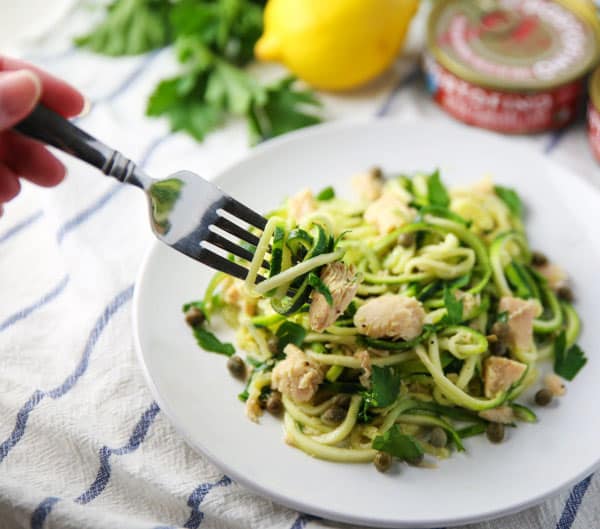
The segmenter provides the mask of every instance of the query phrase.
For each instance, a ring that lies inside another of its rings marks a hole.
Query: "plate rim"
[[[189,446],[203,455],[213,464],[238,483],[261,496],[300,513],[309,514],[344,523],[368,525],[372,527],[396,528],[405,527],[423,528],[444,526],[448,527],[488,521],[517,513],[539,504],[550,497],[566,490],[600,469],[600,457],[568,481],[519,503],[449,520],[441,518],[410,520],[383,518],[358,517],[341,512],[304,503],[279,493],[254,481],[218,458],[198,440],[191,439],[185,431],[184,426],[176,421],[170,407],[163,399],[157,388],[146,364],[139,334],[139,301],[142,281],[155,253],[164,249],[165,245],[158,240],[154,240],[146,251],[136,277],[132,302],[132,328],[136,355],[149,389],[173,427]],[[325,123],[292,132],[258,145],[249,151],[241,158],[228,165],[209,179],[217,185],[220,178],[234,168],[245,163],[248,159],[265,154],[299,138],[340,129],[369,126],[379,122],[391,123],[410,126],[414,124],[421,126],[428,121],[432,127],[442,129],[457,129],[478,134],[482,133],[508,145],[513,149],[525,151],[530,156],[537,157],[546,164],[557,166],[562,170],[567,172],[599,198],[600,192],[589,182],[579,174],[537,151],[530,152],[525,145],[509,143],[504,136],[488,131],[453,123],[441,122],[432,119],[418,120],[406,120],[391,116],[375,119],[348,119]]]

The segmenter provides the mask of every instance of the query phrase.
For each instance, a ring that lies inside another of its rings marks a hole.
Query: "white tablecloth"
[[[20,197],[6,206],[5,216],[0,219],[0,488],[0,528],[141,528],[176,527],[212,529],[235,528],[311,529],[343,526],[286,509],[237,485],[201,455],[193,452],[173,429],[146,386],[135,357],[131,329],[131,297],[138,267],[152,239],[147,223],[144,199],[137,191],[118,184],[74,160],[65,158],[70,173],[66,181],[53,191],[26,185]],[[46,37],[21,54],[85,91],[93,104],[90,113],[78,121],[81,126],[138,161],[153,175],[165,175],[182,167],[210,177],[243,156],[248,150],[244,123],[231,123],[199,144],[182,134],[170,134],[165,122],[143,117],[146,98],[157,81],[176,70],[170,49],[135,58],[108,59],[71,48],[69,36],[89,20],[86,9],[75,9]],[[322,95],[328,119],[380,119],[387,115],[399,120],[449,120],[430,100],[412,61],[404,60],[384,79],[367,89],[345,96]],[[592,476],[538,506],[508,518],[470,526],[479,529],[545,528],[588,529],[600,527],[600,479]],[[565,164],[598,187],[600,174],[589,152],[583,121],[563,132],[512,138]],[[261,76],[273,75],[272,68],[259,68]],[[432,145],[445,139],[432,137]]]

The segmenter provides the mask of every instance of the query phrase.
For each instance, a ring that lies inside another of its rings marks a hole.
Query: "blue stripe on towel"
[[[33,224],[42,217],[43,217],[44,213],[42,210],[38,210],[15,225],[2,234],[0,236],[0,244],[5,242],[25,229]]]
[[[315,516],[302,513],[299,513],[298,517],[296,519],[290,529],[304,529],[308,523],[312,520],[317,520],[321,518]]]
[[[56,497],[48,497],[42,501],[39,505],[33,512],[30,521],[30,525],[31,529],[41,529],[48,514],[52,509],[55,504],[60,500]]]
[[[186,504],[191,508],[191,511],[187,521],[182,525],[187,529],[197,529],[204,518],[204,513],[199,510],[200,507],[205,498],[214,487],[227,486],[232,483],[231,479],[227,476],[223,476],[221,479],[213,483],[203,483],[196,488],[190,495]]]
[[[0,322],[0,332],[1,332],[12,326],[12,325],[25,318],[57,297],[63,292],[68,283],[70,278],[67,274],[58,284],[36,301],[30,305],[18,311],[5,319],[4,321]]]
[[[162,50],[162,49],[152,51],[145,55],[138,65],[130,72],[116,88],[107,94],[96,99],[95,103],[103,103],[110,102],[124,94],[142,74],[146,69],[156,58]]]
[[[86,504],[96,498],[104,489],[110,480],[111,472],[110,459],[111,455],[121,456],[135,451],[143,441],[149,429],[160,410],[159,406],[155,401],[150,406],[142,415],[135,427],[133,432],[125,446],[115,449],[105,446],[100,449],[99,455],[100,463],[98,472],[96,478],[90,487],[78,497],[74,501],[82,504]]]
[[[63,241],[64,237],[91,217],[95,213],[108,203],[113,197],[123,189],[123,185],[117,183],[104,193],[90,205],[78,213],[73,217],[67,221],[58,229],[56,237],[59,244]]]
[[[24,434],[29,415],[42,399],[47,396],[53,399],[59,398],[73,388],[77,381],[85,372],[88,366],[91,354],[100,336],[113,315],[128,301],[132,298],[133,290],[132,284],[116,296],[107,306],[93,327],[83,351],[81,359],[73,371],[61,385],[49,391],[36,390],[21,408],[17,414],[16,423],[10,435],[0,446],[0,464]]]
[[[0,446],[0,461],[1,463],[11,449],[15,446],[22,437],[24,433],[30,413],[45,396],[44,392],[40,390],[35,390],[29,399],[25,403],[18,412],[13,430],[9,436]]]
[[[573,488],[566,503],[561,516],[556,526],[556,529],[570,529],[572,526],[584,496],[588,488],[592,478],[592,476],[590,475],[573,487]]]
[[[549,139],[544,148],[544,154],[549,154],[556,149],[556,148],[565,136],[569,129],[569,127],[563,127],[565,128],[558,129],[550,133]]]
[[[141,417],[136,424],[127,444],[120,448],[114,449],[104,446],[100,450],[99,454],[100,462],[100,466],[96,478],[90,487],[78,497],[73,500],[81,504],[85,504],[91,501],[101,494],[110,480],[111,475],[110,456],[115,455],[119,456],[133,452],[138,448],[144,440],[149,429],[160,409],[156,402],[152,402],[148,409],[144,411]],[[50,497],[43,500],[35,510],[31,520],[31,529],[42,529],[44,523],[54,506],[60,499],[56,497]]]
[[[126,186],[118,182],[110,188],[98,198],[88,206],[79,212],[73,217],[65,222],[58,230],[56,236],[57,241],[60,245],[67,234],[81,225],[110,202],[112,198],[118,194]],[[156,148],[164,142],[171,134],[167,134],[153,139],[148,145],[141,156],[138,166],[143,168]]]
[[[392,102],[400,91],[402,89],[417,79],[420,74],[420,69],[418,65],[412,69],[398,81],[379,108],[375,112],[375,117],[383,117],[389,112]]]

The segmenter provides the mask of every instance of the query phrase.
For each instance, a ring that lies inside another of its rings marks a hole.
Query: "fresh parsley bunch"
[[[295,88],[295,78],[288,77],[268,85],[263,85],[243,68],[254,59],[253,48],[262,32],[263,0],[116,0],[107,9],[105,19],[89,34],[76,39],[76,44],[107,55],[128,55],[141,53],[173,44],[181,67],[181,74],[161,81],[150,96],[146,110],[147,116],[167,117],[173,131],[184,131],[200,141],[210,132],[225,122],[229,116],[241,117],[246,120],[251,141],[256,142],[320,122],[320,118],[314,112],[320,105],[312,91]]]

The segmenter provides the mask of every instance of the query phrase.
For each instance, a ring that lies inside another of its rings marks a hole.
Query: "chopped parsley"
[[[521,219],[523,212],[523,206],[520,198],[516,191],[510,188],[501,186],[495,186],[494,189],[496,194],[507,206],[513,215]]]
[[[309,273],[308,281],[309,285],[315,290],[320,293],[324,296],[329,306],[333,306],[333,300],[332,295],[329,289],[325,284],[320,278],[320,277],[313,272]]]
[[[437,170],[429,176],[427,181],[428,197],[429,204],[432,206],[436,206],[442,208],[447,208],[450,202],[448,193],[443,183],[441,182],[439,170]]]
[[[385,452],[402,460],[410,461],[415,461],[422,457],[424,452],[419,443],[412,437],[402,433],[397,425],[393,425],[390,429],[381,436],[378,436],[373,440],[372,447],[377,450]]]
[[[567,380],[572,381],[587,362],[585,355],[581,348],[576,343],[567,349],[566,342],[566,336],[564,330],[557,338],[554,345],[554,372]]]

